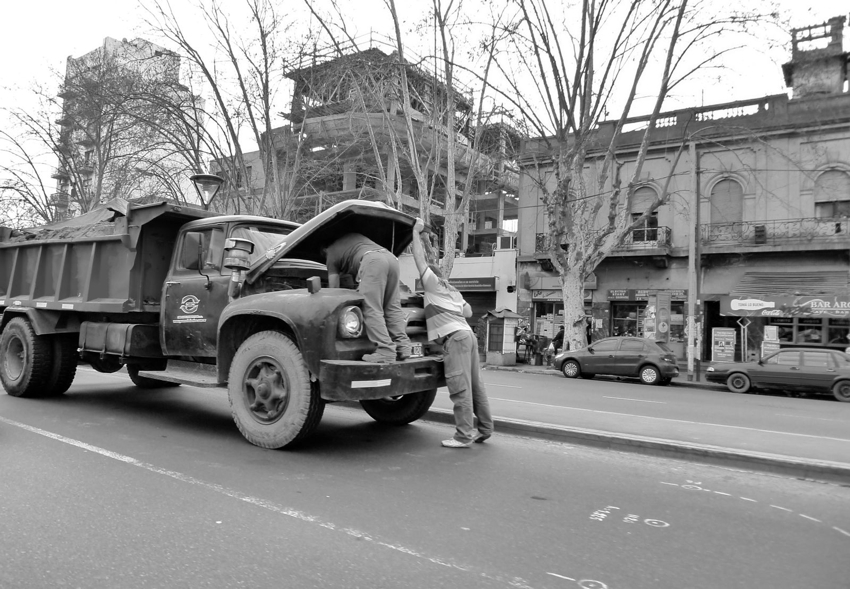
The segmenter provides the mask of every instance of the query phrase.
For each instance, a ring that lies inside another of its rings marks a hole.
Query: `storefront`
[[[532,291],[533,313],[532,317],[531,334],[551,339],[564,324],[564,312],[563,295],[561,289],[541,289]],[[585,291],[585,316],[591,317],[590,291]]]
[[[496,277],[470,277],[450,278],[448,282],[461,293],[472,309],[473,315],[466,320],[471,326],[476,327],[479,319],[489,311],[496,309],[497,299],[497,290]],[[421,281],[416,278],[415,287],[416,292],[422,292]]]
[[[750,349],[763,350],[766,342],[769,350],[792,346],[813,347],[825,347],[844,350],[850,345],[850,296],[843,295],[825,296],[793,296],[759,297],[721,296],[719,302],[720,316],[744,318],[734,322],[742,328],[746,328],[747,344]]]
[[[681,289],[608,289],[607,296],[610,307],[610,315],[609,336],[630,336],[645,337],[645,317],[647,306],[651,297],[661,294],[670,295],[669,335],[667,343],[677,357],[684,358],[687,344],[685,331],[687,290]]]

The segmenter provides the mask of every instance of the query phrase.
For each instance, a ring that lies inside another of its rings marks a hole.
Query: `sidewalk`
[[[833,461],[771,453],[763,450],[772,448],[762,443],[748,449],[736,448],[730,435],[722,445],[701,444],[674,438],[661,438],[631,433],[621,433],[504,417],[495,417],[496,429],[501,433],[512,434],[637,453],[772,473],[787,476],[848,484],[850,480],[850,460]],[[549,375],[564,379],[560,372],[551,367],[520,364],[513,366],[485,365],[481,368],[485,370],[498,370]],[[699,380],[689,381],[686,373],[674,378],[670,386],[725,391],[725,386],[706,382],[704,377],[705,362]],[[432,406],[426,418],[440,423],[453,424],[452,411]],[[599,380],[613,379],[617,377],[598,376]]]

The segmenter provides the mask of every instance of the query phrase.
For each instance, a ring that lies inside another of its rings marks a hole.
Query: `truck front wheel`
[[[266,331],[255,334],[244,341],[236,353],[229,373],[228,394],[233,418],[242,435],[251,443],[264,448],[277,449],[302,440],[312,432],[321,420],[325,403],[320,399],[318,386],[311,383],[307,366],[300,351],[290,339],[281,333],[273,331]]]
[[[45,385],[53,373],[52,360],[52,346],[48,338],[36,335],[30,324],[25,318],[15,317],[8,322],[0,337],[0,380],[8,394],[18,397],[30,397],[43,396],[45,392]]]
[[[437,393],[437,388],[429,391],[373,400],[366,400],[360,401],[362,407],[376,422],[392,425],[406,425],[423,417],[431,406]]]

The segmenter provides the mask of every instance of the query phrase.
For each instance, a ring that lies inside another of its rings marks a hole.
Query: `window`
[[[815,181],[814,191],[815,211],[815,217],[822,218],[845,217],[850,216],[850,174],[842,170],[828,170],[819,175]]]
[[[188,232],[184,235],[181,250],[181,256],[177,264],[177,269],[188,270],[198,273],[197,264],[197,255],[199,239],[203,235],[204,245],[202,252],[203,267],[200,271],[221,270],[224,245],[224,232],[219,228]]]
[[[850,319],[830,319],[828,322],[828,333],[827,340],[829,344],[836,344],[850,346]]]
[[[821,367],[825,368],[830,366],[830,354],[823,352],[803,352],[802,355],[803,361],[803,365],[809,367]]]
[[[807,344],[812,343],[823,343],[823,336],[822,319],[799,318],[797,322],[796,339],[796,343],[803,343]]]
[[[634,351],[643,352],[645,349],[644,343],[640,341],[634,340],[624,340],[621,344],[620,351]]]
[[[657,198],[657,194],[653,188],[647,186],[643,186],[635,190],[632,196],[631,209],[631,218],[633,222],[643,215],[651,206]],[[657,241],[658,225],[657,213],[654,212],[632,231],[632,242],[638,242]]]
[[[612,323],[613,335],[618,336],[632,336],[643,337],[643,314],[646,303],[641,303],[620,303],[612,304],[612,313],[613,319]]]
[[[775,365],[798,366],[800,353],[798,352],[780,352],[766,359],[765,364]]]
[[[600,340],[599,342],[592,344],[592,347],[595,352],[602,352],[617,351],[618,347],[620,343],[619,340],[611,339],[609,340]]]
[[[743,188],[739,182],[731,179],[725,179],[716,183],[712,188],[710,196],[710,221],[713,224],[730,223],[740,223],[743,219]]]

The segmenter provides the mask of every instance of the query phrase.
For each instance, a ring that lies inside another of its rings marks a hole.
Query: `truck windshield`
[[[254,250],[249,259],[252,265],[268,251],[281,242],[292,230],[285,228],[258,226],[236,226],[232,232],[231,237],[251,240],[254,244]]]

